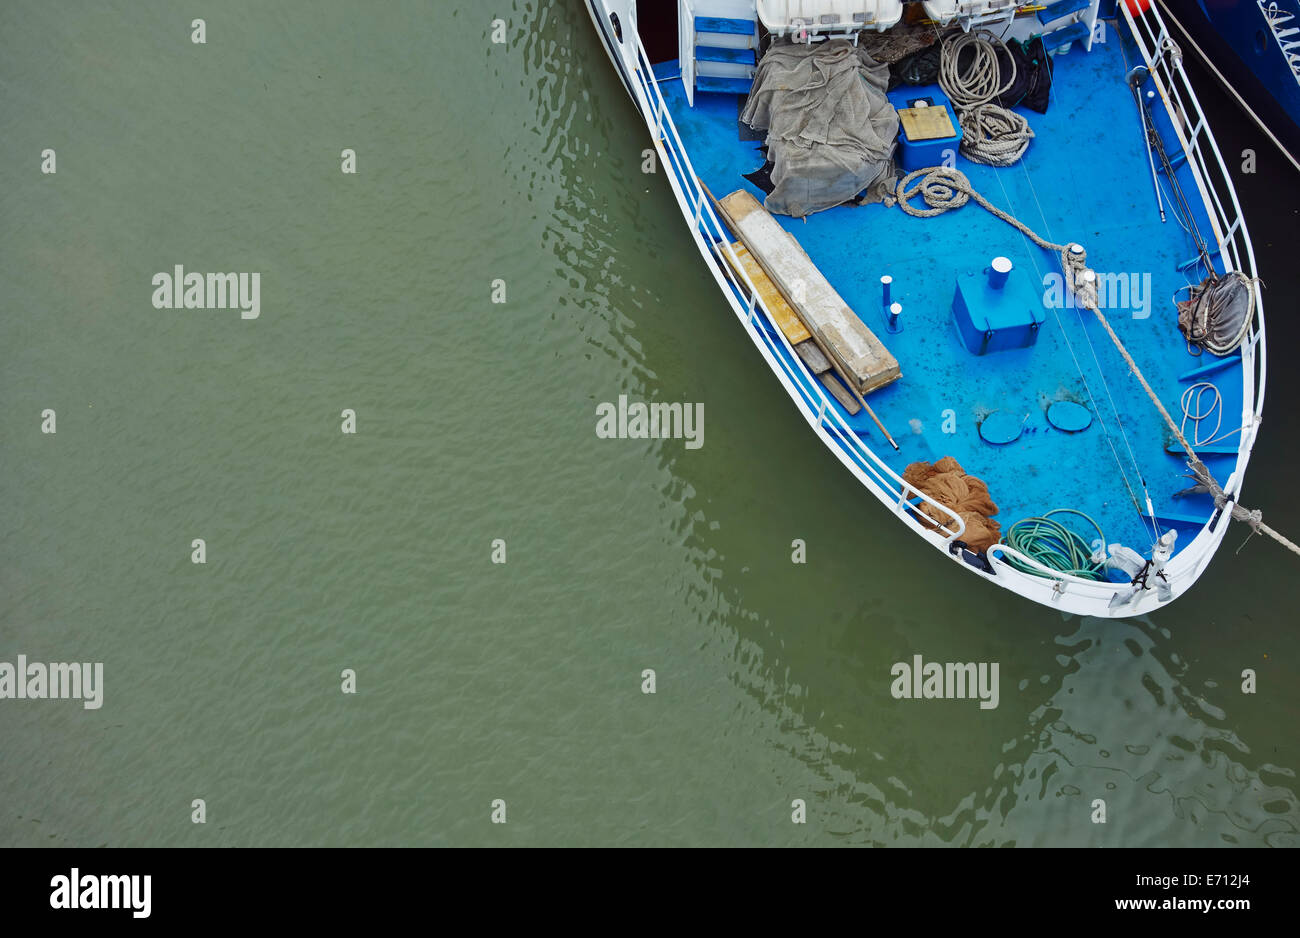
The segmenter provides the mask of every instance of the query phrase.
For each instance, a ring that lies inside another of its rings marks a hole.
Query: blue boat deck
[[[1155,538],[1144,516],[1144,481],[1164,530],[1175,526],[1183,548],[1214,511],[1208,496],[1172,497],[1190,484],[1182,457],[1165,451],[1172,436],[1093,314],[1073,307],[1049,308],[1034,347],[977,356],[966,350],[953,323],[952,304],[957,275],[984,270],[994,256],[1005,255],[1045,294],[1044,277],[1060,273],[1059,259],[973,203],[935,218],[921,219],[884,205],[842,206],[801,219],[776,215],[848,304],[897,356],[903,376],[867,399],[901,445],[895,454],[863,413],[847,421],[901,475],[908,463],[951,456],[988,484],[1004,532],[1014,521],[1064,507],[1086,512],[1100,524],[1109,543],[1119,542],[1145,554]],[[1174,292],[1203,278],[1201,269],[1179,270],[1197,251],[1167,203],[1168,223],[1160,222],[1138,112],[1125,78],[1137,57],[1112,27],[1106,42],[1058,56],[1048,114],[1023,111],[1037,135],[1021,163],[1001,170],[957,159],[977,191],[1052,242],[1082,242],[1097,273],[1118,273],[1151,287],[1140,303],[1106,310],[1108,319],[1176,420],[1180,414],[1180,395],[1195,380],[1213,381],[1223,395],[1222,433],[1240,425],[1243,395],[1240,358],[1196,379],[1179,378],[1216,360],[1191,356],[1177,327]],[[687,105],[676,61],[655,66],[664,98],[698,175],[717,197],[744,187],[761,200],[764,194],[741,176],[765,162],[756,141],[740,139],[737,96],[696,92],[694,108]],[[981,440],[978,427],[984,416],[998,410],[1028,417],[1019,440],[999,447]],[[1092,426],[1078,434],[1058,431],[1047,422],[1046,407],[1057,400],[1077,401],[1093,413]],[[879,277],[893,276],[892,299],[902,304],[903,332],[886,332]],[[1236,433],[1224,440],[1232,454],[1205,454],[1205,461],[1222,484],[1235,463]],[[1193,179],[1183,166],[1179,180],[1198,214],[1204,210]],[[1216,247],[1208,219],[1201,213],[1197,221],[1208,244]],[[1182,151],[1169,133],[1170,155]]]

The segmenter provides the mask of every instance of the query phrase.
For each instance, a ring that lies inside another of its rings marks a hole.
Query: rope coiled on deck
[[[973,188],[968,177],[959,169],[947,167],[932,167],[917,170],[907,174],[898,183],[894,194],[898,204],[907,214],[917,217],[932,217],[961,207],[972,199],[996,217],[1015,227],[1041,248],[1056,252],[1061,256],[1062,268],[1071,287],[1084,306],[1090,301],[1095,308],[1097,299],[1095,274],[1087,268],[1087,255],[1080,244],[1061,245],[1044,239],[1013,216],[992,204]],[[922,209],[911,204],[910,199],[921,194],[928,208]],[[921,180],[909,189],[908,185],[917,179]]]
[[[939,84],[956,109],[963,134],[960,150],[970,160],[995,166],[1010,166],[1021,158],[1035,135],[1024,117],[993,102],[1014,85],[1017,70],[1014,60],[999,37],[987,30],[981,29],[944,41],[940,61]],[[1002,48],[1005,60],[1011,64],[1006,81],[999,85],[1000,72],[998,47]],[[969,48],[972,52],[972,59],[964,71],[959,68],[960,56]]]

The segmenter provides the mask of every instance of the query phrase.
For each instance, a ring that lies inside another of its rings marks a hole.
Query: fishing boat
[[[1236,102],[1260,128],[1290,165],[1300,171],[1300,76],[1300,0],[1185,0],[1175,5],[1166,0],[1154,0],[1174,28],[1174,37],[1188,50],[1186,54],[1196,56]]]
[[[640,115],[690,236],[739,323],[815,435],[897,520],[969,574],[1061,612],[1108,617],[1138,616],[1162,608],[1190,590],[1222,544],[1233,517],[1247,517],[1237,501],[1260,425],[1265,385],[1264,313],[1249,234],[1229,173],[1166,22],[1147,0],[1063,0],[1031,7],[1008,0],[682,0],[638,6],[633,0],[587,0],[596,30]]]

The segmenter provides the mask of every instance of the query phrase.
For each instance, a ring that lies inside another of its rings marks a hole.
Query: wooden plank
[[[793,345],[808,341],[811,337],[805,326],[759,264],[754,259],[742,243],[736,242],[732,246],[743,269],[754,285],[764,305],[788,340]],[[736,264],[728,259],[734,268]]]
[[[908,140],[913,142],[925,140],[949,138],[955,136],[955,131],[948,116],[946,108],[942,106],[928,106],[898,109],[898,113]]]
[[[815,376],[831,370],[831,364],[816,345],[811,339],[794,346],[794,350]]]
[[[822,341],[863,395],[901,377],[901,371],[895,358],[847,305],[799,245],[747,191],[736,190],[719,203],[750,254],[758,263],[807,328],[818,332]]]
[[[843,385],[837,376],[832,372],[828,371],[818,375],[818,379],[823,385],[850,415],[856,415],[861,408],[857,401]]]

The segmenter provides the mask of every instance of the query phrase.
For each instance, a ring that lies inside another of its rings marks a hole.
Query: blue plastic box
[[[957,277],[953,306],[954,320],[964,345],[972,354],[981,355],[993,352],[1031,347],[1036,341],[1039,328],[1046,318],[1041,295],[1025,271],[1016,266],[1011,270],[1003,287],[999,290],[991,286],[987,270],[963,274]]]
[[[905,172],[941,165],[954,166],[963,135],[951,102],[938,85],[901,86],[886,94],[895,109],[913,108],[914,102],[925,101],[930,106],[945,108],[955,132],[954,136],[914,142],[909,140],[900,123],[898,138],[898,160]]]

